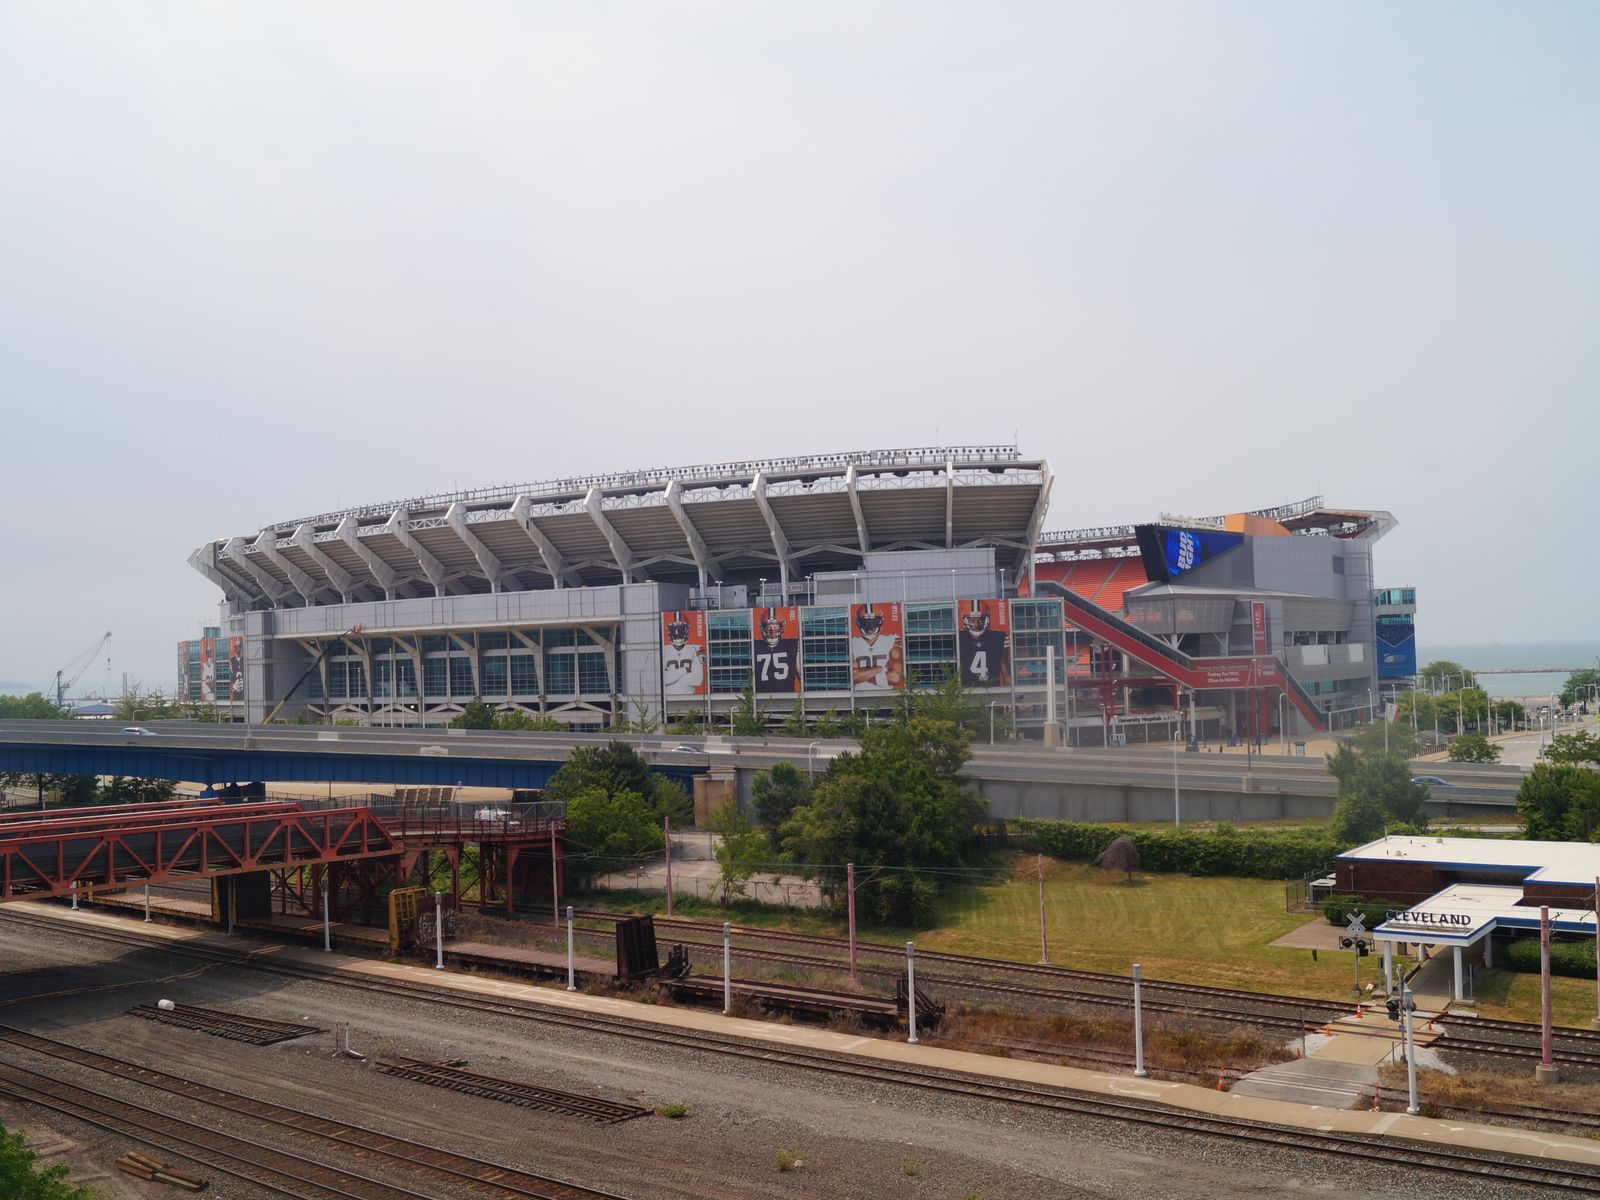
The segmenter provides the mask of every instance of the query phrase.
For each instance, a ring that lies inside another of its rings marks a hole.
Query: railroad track
[[[242,968],[309,980],[426,1004],[494,1015],[746,1060],[765,1068],[783,1066],[862,1084],[897,1085],[954,1099],[984,1100],[1064,1115],[1100,1118],[1211,1137],[1235,1144],[1316,1153],[1375,1165],[1427,1170],[1475,1180],[1514,1183],[1577,1194],[1600,1195],[1600,1170],[1511,1155],[1473,1154],[1422,1143],[1299,1129],[1197,1113],[1135,1098],[1089,1096],[1080,1093],[800,1047],[778,1046],[720,1033],[663,1027],[611,1014],[566,1012],[529,1002],[482,996],[462,997],[432,986],[391,979],[375,980],[343,975],[337,970],[229,954],[206,947],[176,946],[148,935],[98,930],[92,933],[121,944],[150,945],[172,953],[228,962]],[[23,917],[25,921],[54,925],[48,918]]]
[[[429,1195],[312,1161],[308,1158],[135,1105],[105,1094],[14,1065],[0,1065],[0,1094],[45,1108],[146,1145],[165,1150],[283,1196],[307,1200],[430,1200]]]
[[[621,1200],[609,1193],[509,1167],[190,1080],[152,1068],[0,1024],[0,1043],[135,1083],[245,1118],[257,1126],[269,1126],[297,1139],[309,1138],[337,1147],[339,1151],[461,1185],[469,1185],[498,1197],[538,1200]],[[338,1193],[362,1196],[434,1196],[370,1180],[292,1154],[285,1157],[387,1190]],[[157,1120],[190,1124],[143,1109],[132,1109]],[[221,1139],[231,1137],[208,1127],[206,1131]],[[270,1154],[286,1153],[260,1146]]]

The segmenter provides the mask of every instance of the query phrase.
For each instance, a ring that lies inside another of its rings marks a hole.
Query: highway
[[[141,726],[148,734],[126,733],[124,727],[100,722],[0,721],[0,750],[19,745],[133,749],[173,755],[308,754],[331,758],[447,759],[464,765],[476,761],[560,763],[578,746],[601,746],[617,739],[635,747],[656,765],[691,771],[727,768],[760,771],[782,760],[821,771],[833,756],[856,747],[852,740],[803,741],[798,739],[542,733],[445,729],[408,730],[347,727],[214,725],[190,722],[151,722]],[[1118,749],[1046,749],[1038,745],[975,746],[968,774],[982,782],[1171,787],[1176,768],[1180,788],[1332,797],[1337,789],[1321,759],[1173,751],[1171,746]],[[1430,789],[1438,800],[1503,806],[1511,803],[1523,774],[1519,766],[1418,762],[1413,772],[1443,778],[1447,785]]]

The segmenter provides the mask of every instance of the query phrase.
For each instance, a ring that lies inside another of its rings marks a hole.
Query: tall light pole
[[[987,704],[990,710],[990,728],[989,743],[992,747],[995,743],[995,707],[998,701],[991,701]]]
[[[821,744],[817,741],[813,741],[807,746],[808,781],[814,781],[813,751]]]
[[[1181,828],[1180,811],[1179,766],[1179,752],[1176,742],[1173,748],[1173,781],[1174,803],[1174,820],[1175,828]]]

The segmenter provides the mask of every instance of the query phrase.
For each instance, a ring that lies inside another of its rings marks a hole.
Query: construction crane
[[[341,644],[344,638],[362,635],[364,626],[358,623],[335,639],[330,639],[306,670],[287,691],[270,713],[265,717],[264,724],[271,724],[288,701],[305,681],[312,675],[335,646]]]
[[[65,709],[65,696],[67,691],[75,685],[98,656],[101,650],[113,635],[108,630],[95,644],[55,673],[55,700],[58,708]]]

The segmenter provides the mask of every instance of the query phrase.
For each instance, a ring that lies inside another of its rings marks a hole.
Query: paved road
[[[577,746],[607,744],[611,736],[463,730],[408,730],[290,726],[253,727],[177,722],[147,722],[148,735],[130,734],[108,723],[0,721],[0,743],[93,745],[204,752],[265,752],[446,757],[459,760],[478,758],[524,761],[564,761]],[[1022,745],[975,746],[969,773],[983,780],[1029,783],[1074,782],[1169,787],[1176,772],[1181,787],[1322,796],[1333,796],[1335,787],[1321,759],[1173,751],[1173,747],[1065,750]],[[764,769],[781,760],[820,771],[833,756],[856,747],[853,741],[627,735],[621,738],[661,765]],[[1447,785],[1431,789],[1440,799],[1505,804],[1515,793],[1522,771],[1513,765],[1418,762],[1416,773],[1440,776]]]

